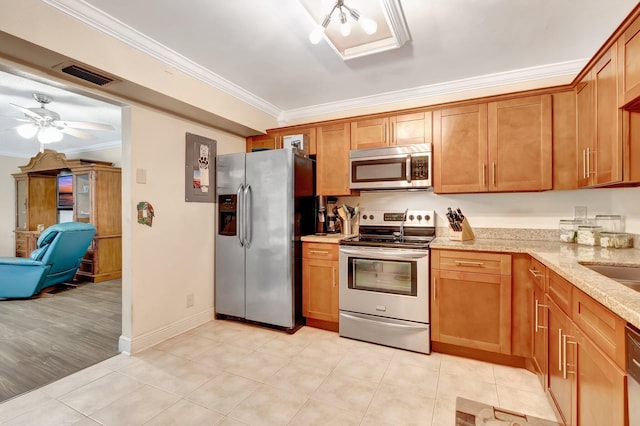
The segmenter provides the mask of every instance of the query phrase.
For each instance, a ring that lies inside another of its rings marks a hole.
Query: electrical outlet
[[[188,294],[186,297],[186,306],[187,308],[195,306],[194,305],[194,295],[192,294]]]

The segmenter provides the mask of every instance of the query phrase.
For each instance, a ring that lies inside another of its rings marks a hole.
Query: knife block
[[[449,240],[458,241],[466,241],[475,239],[475,236],[471,227],[468,222],[466,218],[461,222],[462,231],[455,231],[449,226]]]

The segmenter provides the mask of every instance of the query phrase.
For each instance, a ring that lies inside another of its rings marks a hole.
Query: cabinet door
[[[575,369],[576,365],[575,346],[575,338],[573,334],[573,326],[569,318],[548,296],[545,301],[548,306],[548,375],[549,393],[566,425],[577,425],[573,408],[577,406],[576,399],[576,388]]]
[[[303,261],[303,315],[306,317],[325,321],[334,322],[338,322],[338,298],[337,275],[337,268],[338,262],[334,261],[311,259],[304,258]]]
[[[625,372],[618,367],[590,340],[582,334],[578,332],[577,359],[578,370],[577,385],[577,424],[583,426],[598,425],[625,426]]]
[[[89,173],[82,173],[74,175],[74,185],[73,189],[74,193],[74,220],[79,222],[92,223],[92,210],[91,206],[92,194],[92,186]]]
[[[282,148],[281,139],[278,134],[266,134],[264,135],[260,135],[248,137],[246,140],[246,152],[251,152],[254,148],[277,149]]]
[[[577,182],[578,176],[576,172],[577,163],[580,158],[576,151],[577,149],[576,139],[577,135],[576,122],[576,94],[574,90],[556,93],[552,94],[553,104],[553,175],[553,190],[572,190],[577,188]]]
[[[577,129],[577,177],[577,187],[585,187],[590,185],[592,180],[591,176],[592,162],[595,136],[594,133],[595,130],[594,123],[595,116],[594,85],[591,74],[588,74],[578,85],[576,89]]]
[[[434,341],[505,354],[511,354],[511,276],[456,272],[433,269],[432,305],[432,337]]]
[[[388,116],[383,118],[377,118],[363,119],[351,122],[351,149],[359,149],[381,147],[389,145],[389,120]]]
[[[391,134],[391,145],[402,145],[428,143],[432,141],[432,112],[420,112],[418,113],[404,114],[390,117]]]
[[[595,66],[593,72],[595,87],[595,123],[596,129],[595,134],[596,138],[595,165],[595,179],[594,184],[598,185],[622,181],[622,111],[618,109],[617,66],[616,59],[617,53],[614,46]]]
[[[352,195],[349,186],[349,161],[350,139],[350,123],[340,123],[319,127],[317,131],[317,137],[318,141],[316,163],[316,176],[317,182],[316,191],[317,195]]]
[[[434,152],[434,192],[439,193],[460,193],[483,192],[488,191],[487,178],[487,155],[488,151],[487,136],[487,103],[439,110],[433,113]]]
[[[489,191],[534,191],[552,189],[552,102],[551,95],[541,95],[488,103],[489,174]]]
[[[619,76],[618,83],[619,91],[618,106],[622,107],[639,99],[640,97],[640,67],[638,66],[640,59],[640,19],[636,19],[627,29],[618,40],[617,44],[618,52]]]
[[[547,344],[548,334],[548,329],[547,306],[544,297],[544,292],[538,285],[533,285],[533,307],[532,354],[533,364],[544,390],[547,386],[548,362]]]

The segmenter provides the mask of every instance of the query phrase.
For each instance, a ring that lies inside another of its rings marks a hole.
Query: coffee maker
[[[326,199],[324,196],[316,196],[316,226],[315,235],[326,235],[327,231],[327,222]]]

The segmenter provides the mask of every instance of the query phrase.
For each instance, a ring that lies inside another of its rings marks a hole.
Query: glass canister
[[[612,232],[619,233],[624,232],[624,225],[623,220],[621,215],[596,215],[595,217],[596,225],[603,227],[603,232]]]
[[[600,244],[600,234],[602,231],[602,227],[597,225],[579,225],[577,231],[577,235],[576,240],[578,244],[593,246],[596,246]]]
[[[600,233],[600,246],[604,248],[629,248],[633,246],[633,239],[631,235],[626,233],[612,232],[604,232],[604,231]]]
[[[573,243],[576,241],[576,237],[578,226],[584,222],[582,220],[570,219],[561,219],[559,222],[559,233],[560,241],[564,242]]]

